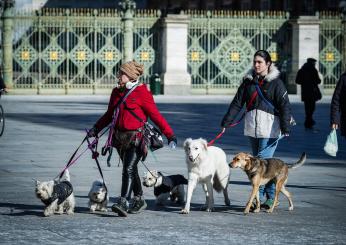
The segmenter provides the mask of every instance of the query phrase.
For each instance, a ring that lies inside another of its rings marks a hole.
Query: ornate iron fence
[[[35,12],[15,12],[14,17],[14,42],[13,47],[14,77],[13,82],[15,88],[60,89],[65,89],[67,94],[68,89],[79,89],[83,88],[92,89],[113,87],[117,71],[122,62],[123,56],[123,38],[121,14],[117,10],[111,9],[94,10],[90,9],[43,9]],[[158,60],[159,55],[158,42],[158,29],[155,24],[160,17],[160,11],[146,11],[136,10],[134,21],[134,58],[145,65],[145,71],[142,80],[148,82],[151,74],[158,72],[159,67]]]
[[[320,27],[320,42],[319,46],[320,50],[319,65],[319,70],[323,76],[324,86],[325,89],[334,89],[337,82],[339,78],[343,71],[342,64],[342,59],[343,45],[346,45],[343,40],[342,23],[342,18],[340,14],[336,12],[320,12],[320,19],[321,22]]]
[[[270,52],[273,60],[279,67],[287,67],[290,58],[289,53],[284,48],[288,46],[289,40],[287,21],[290,14],[283,12],[265,12],[243,11],[188,11],[187,14],[192,18],[189,26],[188,51],[188,68],[192,77],[192,89],[206,89],[207,94],[210,89],[233,89],[238,87],[242,78],[251,66],[254,52],[259,49],[264,49]]]
[[[134,59],[138,61],[145,66],[145,70],[143,76],[141,76],[141,81],[148,83],[151,75],[155,73],[159,73],[160,71],[161,59],[160,61],[161,55],[160,50],[162,50],[160,47],[160,28],[158,22],[161,16],[160,10],[137,10],[134,19]]]

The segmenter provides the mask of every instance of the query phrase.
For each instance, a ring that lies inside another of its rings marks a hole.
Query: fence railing
[[[189,27],[188,52],[188,64],[192,79],[192,88],[200,89],[237,88],[244,75],[251,67],[254,54],[256,50],[263,49],[267,50],[271,55],[274,62],[280,67],[288,63],[290,53],[285,48],[290,43],[287,23],[290,14],[284,12],[230,11],[188,11],[187,14],[192,17]]]
[[[342,54],[343,50],[343,46],[346,45],[346,40],[343,40],[342,22],[341,15],[336,12],[321,12],[319,16],[321,21],[320,28],[320,42],[319,46],[320,50],[319,65],[319,69],[323,77],[324,84],[324,88],[329,89],[333,89],[335,86],[340,76],[343,72],[342,61],[343,56]]]

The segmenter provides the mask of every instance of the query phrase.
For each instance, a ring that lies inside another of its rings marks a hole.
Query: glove
[[[96,127],[95,126],[93,127],[88,131],[87,136],[88,138],[92,137],[96,137],[98,133],[98,131]]]
[[[175,149],[177,144],[177,140],[174,134],[172,137],[168,139],[168,144],[170,148]]]

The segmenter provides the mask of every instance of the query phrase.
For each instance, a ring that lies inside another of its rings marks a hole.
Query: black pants
[[[123,197],[130,201],[131,197],[131,193],[133,190],[134,196],[142,196],[143,194],[142,186],[141,185],[141,181],[138,172],[138,164],[142,156],[142,154],[140,148],[133,145],[134,146],[129,146],[129,148],[122,150],[118,150],[118,152],[121,158],[123,165],[122,176],[121,197]]]
[[[305,110],[305,122],[304,124],[305,128],[310,128],[310,129],[314,126],[315,122],[313,119],[313,114],[315,110],[315,108],[316,102],[313,100],[306,100],[305,102],[304,100]]]

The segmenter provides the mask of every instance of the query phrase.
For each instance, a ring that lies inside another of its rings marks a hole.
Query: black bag
[[[146,146],[152,151],[154,151],[163,147],[164,145],[162,134],[159,130],[148,122],[145,122],[131,110],[128,111],[138,120],[144,123],[143,132],[144,141]]]
[[[321,100],[322,99],[322,95],[318,86],[314,86],[313,89],[313,97],[315,101]]]
[[[163,147],[164,145],[164,144],[161,132],[155,127],[149,123],[147,121],[144,125],[144,127],[143,136],[146,144],[152,152]]]

